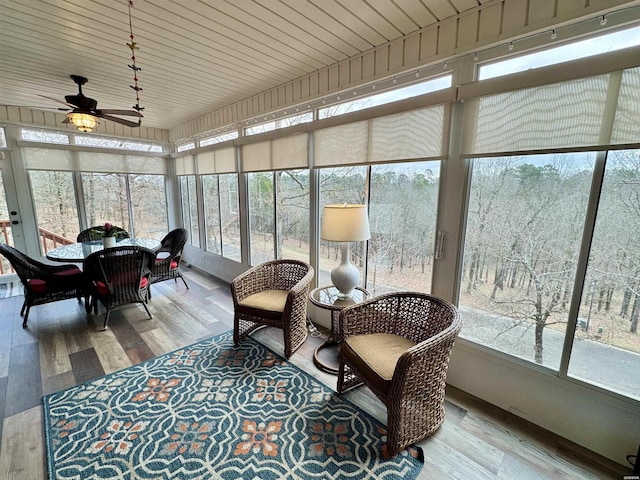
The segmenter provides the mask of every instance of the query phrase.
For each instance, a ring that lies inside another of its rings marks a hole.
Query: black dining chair
[[[76,298],[81,301],[82,297],[87,295],[85,279],[82,271],[72,264],[51,265],[42,263],[28,256],[15,248],[5,244],[0,244],[0,252],[10,263],[17,274],[24,288],[24,301],[20,313],[23,318],[22,326],[26,329],[30,308],[34,306],[67,299]]]
[[[188,289],[189,287],[180,269],[180,264],[184,247],[188,237],[188,231],[184,228],[177,228],[168,233],[161,241],[161,246],[156,252],[156,257],[152,272],[151,279],[152,284],[172,279],[176,281],[179,277]]]
[[[88,256],[84,264],[84,272],[91,285],[91,306],[96,314],[98,313],[98,302],[102,303],[107,310],[104,321],[104,328],[107,328],[111,311],[118,306],[133,303],[141,303],[149,317],[153,318],[147,306],[148,293],[152,268],[155,260],[155,253],[151,250],[136,246],[121,246],[98,251]]]

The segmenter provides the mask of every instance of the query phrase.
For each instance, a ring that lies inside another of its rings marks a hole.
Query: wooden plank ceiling
[[[145,126],[167,129],[368,50],[392,40],[494,0],[133,0],[132,15],[133,32],[140,48],[137,52],[142,105]],[[52,108],[63,106],[38,95],[60,98],[77,93],[77,87],[69,78],[70,73],[85,76],[90,80],[83,88],[83,94],[98,100],[98,108],[129,109],[135,104],[135,92],[128,86],[133,84],[133,73],[130,67],[128,0],[0,0],[0,105]]]

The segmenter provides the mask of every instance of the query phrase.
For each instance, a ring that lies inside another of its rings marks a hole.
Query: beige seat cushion
[[[261,292],[251,295],[238,302],[240,306],[261,310],[277,313],[283,313],[289,291],[281,290],[266,290]]]
[[[417,344],[413,341],[397,335],[382,333],[359,335],[350,337],[342,344],[341,351],[345,358],[351,363],[382,392],[387,391],[399,357],[408,349]]]

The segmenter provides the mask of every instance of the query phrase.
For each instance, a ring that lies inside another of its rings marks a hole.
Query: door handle
[[[10,222],[14,225],[18,225],[20,222],[18,220],[14,220]]]

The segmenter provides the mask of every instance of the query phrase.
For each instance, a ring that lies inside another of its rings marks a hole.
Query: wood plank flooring
[[[169,281],[154,285],[150,309],[154,318],[148,319],[142,307],[135,305],[123,307],[112,313],[109,330],[101,331],[103,309],[98,316],[86,316],[83,305],[73,299],[32,308],[27,329],[22,329],[19,313],[23,297],[12,297],[0,300],[0,479],[42,480],[47,478],[45,456],[42,396],[132,365],[231,329],[233,322],[233,306],[228,286],[195,270],[187,270],[188,291],[182,283]],[[630,470],[583,450],[571,443],[456,389],[448,388],[446,405],[447,417],[443,426],[434,436],[422,442],[426,460],[419,479],[475,479],[528,480],[557,479],[619,479]],[[291,361],[333,389],[336,385],[336,377],[319,371],[312,363],[313,350],[324,339],[310,336]],[[364,387],[346,394],[349,399],[386,424],[386,415],[383,405]],[[262,329],[253,335],[277,353],[283,354],[281,331],[275,329]]]

